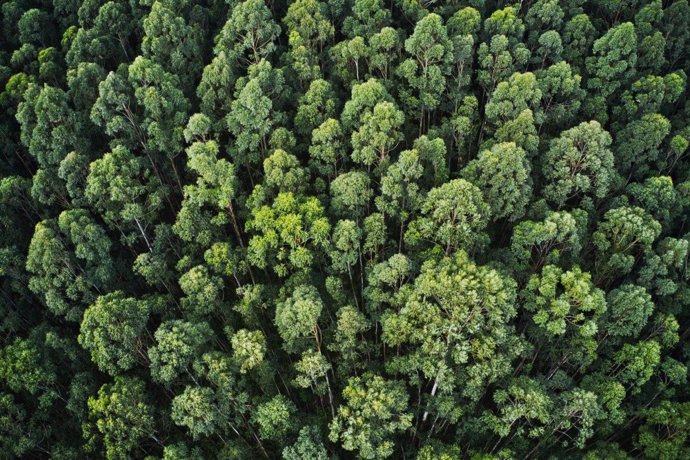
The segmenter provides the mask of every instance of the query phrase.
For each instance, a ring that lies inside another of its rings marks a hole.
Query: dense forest
[[[111,459],[422,459],[690,459],[690,225],[690,91],[690,7],[687,0],[525,0],[520,2],[407,0],[2,0],[0,14],[0,458]]]

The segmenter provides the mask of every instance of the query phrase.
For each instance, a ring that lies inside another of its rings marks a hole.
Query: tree
[[[203,456],[201,450],[197,448],[190,449],[186,444],[180,443],[169,445],[164,448],[163,455],[163,460],[183,460],[181,459],[199,460],[203,459]]]
[[[372,77],[381,79],[387,82],[393,75],[394,59],[400,55],[402,44],[399,32],[391,27],[385,27],[369,38],[369,68],[372,73]]]
[[[649,317],[652,313],[654,309],[654,304],[650,295],[643,287],[632,284],[624,284],[619,287],[609,292],[607,296],[608,311],[604,328],[605,334],[613,336],[637,336],[646,324]]]
[[[355,163],[364,164],[369,170],[374,164],[379,168],[385,168],[389,154],[398,144],[403,136],[400,130],[404,122],[404,114],[391,102],[382,102],[375,105],[371,112],[365,112],[361,118],[361,124],[358,130],[352,133],[352,158]]]
[[[240,367],[240,373],[244,373],[258,366],[263,362],[266,351],[266,340],[264,334],[260,331],[249,331],[245,329],[241,329],[231,335],[231,343],[233,350],[233,359]]]
[[[429,120],[425,119],[440,105],[441,93],[446,83],[446,76],[450,73],[452,60],[453,45],[448,37],[447,30],[440,15],[432,13],[423,17],[416,25],[414,32],[405,42],[405,51],[411,56],[401,63],[396,72],[402,78],[406,80],[409,88],[402,93],[403,102],[409,106],[411,111],[415,108],[419,108],[419,135],[423,133],[424,128],[429,125]]]
[[[267,190],[274,190],[278,193],[283,193],[292,192],[298,194],[304,190],[308,177],[307,171],[300,166],[299,160],[295,156],[288,153],[281,149],[276,149],[271,155],[264,160],[264,182]]]
[[[152,378],[158,382],[169,385],[183,372],[189,373],[190,366],[204,344],[209,341],[212,335],[212,331],[207,323],[193,323],[177,320],[171,320],[163,323],[159,326],[154,335],[156,344],[147,350],[150,361]]]
[[[262,59],[266,59],[276,48],[275,42],[280,32],[280,26],[273,20],[271,12],[263,0],[246,0],[233,7],[230,16],[215,40],[216,45],[215,49],[218,56],[222,51],[230,54],[232,60],[244,67],[254,64],[259,64]]]
[[[355,289],[354,274],[355,267],[359,261],[361,266],[362,248],[361,242],[362,238],[362,231],[355,221],[349,220],[339,220],[335,226],[333,231],[332,240],[333,244],[329,254],[332,262],[331,269],[337,273],[347,273],[353,292],[353,296],[357,299]]]
[[[513,43],[521,41],[525,30],[524,22],[517,15],[518,11],[512,6],[508,6],[502,9],[496,9],[484,22],[484,31],[487,36],[504,35]]]
[[[338,407],[338,413],[329,426],[330,430],[329,439],[333,442],[341,442],[346,451],[356,451],[359,456],[366,459],[388,458],[393,454],[395,445],[391,437],[398,432],[403,431],[411,427],[412,416],[407,411],[407,397],[403,386],[400,382],[387,380],[378,375],[368,373],[361,377],[350,378],[347,385],[343,391],[344,405]]]
[[[423,135],[416,139],[413,144],[413,149],[418,152],[424,172],[421,183],[421,187],[428,188],[440,185],[448,181],[449,175],[449,171],[447,157],[447,148],[442,138]]]
[[[182,134],[189,110],[189,103],[184,94],[179,88],[181,81],[177,73],[168,73],[163,66],[154,61],[138,56],[129,67],[128,75],[138,105],[142,110],[143,118],[139,126],[145,140],[144,149],[159,153],[165,158],[172,162],[174,176],[179,185],[180,179],[175,168],[174,158],[182,151]]]
[[[74,147],[89,148],[88,144],[78,140],[76,133],[79,128],[74,112],[69,108],[67,95],[63,90],[45,85],[42,89],[35,85],[30,85],[24,95],[24,101],[19,104],[16,116],[21,128],[20,135],[21,141],[28,149],[29,154],[33,157],[40,167],[35,176],[31,194],[40,202],[45,205],[51,205],[58,201],[62,206],[67,207],[68,202],[63,182],[58,177],[57,171],[61,162]]]
[[[149,250],[153,248],[149,236],[150,228],[157,220],[167,194],[167,190],[156,176],[146,167],[142,158],[134,155],[126,147],[118,146],[91,164],[86,181],[85,196],[111,227],[120,232],[125,243],[133,245],[137,239],[141,238]]]
[[[575,333],[589,338],[596,334],[599,317],[603,315],[606,310],[606,303],[604,292],[592,286],[590,274],[576,266],[567,272],[550,264],[542,269],[541,275],[532,275],[523,294],[525,301],[524,308],[533,314],[532,318],[535,324],[552,336],[564,335],[568,332]]]
[[[481,396],[486,390],[486,386],[510,372],[510,361],[522,346],[512,338],[509,322],[517,313],[514,305],[515,295],[515,281],[485,266],[479,266],[470,260],[466,252],[459,250],[451,257],[444,257],[437,262],[432,259],[424,263],[409,295],[402,294],[400,312],[390,311],[382,316],[383,340],[391,347],[402,347],[406,351],[388,360],[387,369],[407,375],[413,384],[419,385],[419,391],[429,391],[430,397],[427,401],[421,421],[426,422],[430,413],[439,418],[455,422],[459,415],[457,398],[464,397],[472,400]]]
[[[346,159],[344,134],[340,122],[334,118],[329,118],[311,132],[311,143],[309,147],[310,165],[311,169],[318,171],[321,175],[325,175],[327,179],[332,179],[337,175],[344,164]]]
[[[526,26],[529,29],[528,42],[533,45],[539,35],[545,31],[550,30],[555,31],[561,28],[563,20],[565,14],[557,1],[553,0],[539,0],[531,5],[525,17]]]
[[[138,5],[132,5],[114,2],[106,2],[102,4],[87,4],[81,10],[83,18],[79,21],[80,26],[75,32],[70,42],[63,37],[63,44],[69,45],[65,58],[69,68],[76,68],[81,63],[91,62],[101,65],[110,70],[116,68],[119,63],[126,62],[131,59],[130,54],[134,55],[133,43],[137,29],[144,13]],[[87,20],[86,15],[91,16]]]
[[[459,104],[462,99],[467,96],[469,86],[471,82],[471,77],[474,58],[474,54],[478,38],[477,34],[481,25],[481,20],[480,13],[475,9],[468,6],[457,11],[453,16],[448,19],[447,26],[450,39],[453,45],[453,70],[451,78],[450,91],[449,98],[453,105],[454,110],[457,110]]]
[[[634,202],[650,212],[654,218],[658,220],[664,228],[670,225],[677,213],[679,197],[671,178],[667,176],[657,176],[646,179],[643,183],[632,183],[627,188]]]
[[[368,345],[363,338],[364,332],[368,330],[371,326],[366,316],[360,311],[354,307],[350,306],[344,306],[336,312],[337,318],[336,331],[333,340],[329,345],[329,350],[339,354],[339,359],[335,361],[336,366],[345,371],[355,367],[361,367],[360,353],[366,350]]]
[[[540,65],[541,70],[548,64],[554,64],[560,61],[563,51],[562,39],[558,32],[552,30],[543,33],[538,39],[538,47],[532,58],[532,63]]]
[[[362,120],[379,102],[393,102],[393,100],[383,84],[375,78],[371,78],[365,82],[353,85],[350,98],[344,105],[340,120],[346,133],[351,133],[356,130],[361,126]]]
[[[333,397],[328,376],[332,368],[330,364],[321,353],[308,350],[302,354],[302,358],[299,362],[295,363],[295,368],[297,375],[293,381],[294,385],[303,388],[310,388],[316,394],[321,396],[328,390],[329,400],[333,412]]]
[[[90,353],[92,361],[96,364],[101,371],[114,375],[133,368],[137,363],[147,362],[143,340],[145,340],[146,326],[152,306],[148,301],[125,297],[124,292],[116,291],[97,298],[95,303],[86,309],[78,338],[79,343]]]
[[[303,348],[306,344],[305,339],[315,340],[316,346],[320,349],[321,335],[318,321],[324,306],[323,302],[316,288],[310,285],[301,285],[296,288],[291,296],[277,305],[274,322],[283,341],[283,347],[288,351],[296,351]]]
[[[12,393],[4,392],[0,394],[0,425],[2,428],[2,433],[0,436],[0,444],[3,448],[5,452],[20,456],[30,452],[32,448],[36,445],[36,441],[29,436],[25,431],[27,413],[25,409],[20,403],[16,401]]]
[[[625,343],[623,347],[613,354],[612,361],[608,363],[607,370],[608,375],[619,381],[625,386],[626,390],[634,394],[639,392],[641,387],[652,377],[655,368],[659,365],[661,348],[660,344],[654,340],[645,340],[635,344]]]
[[[647,114],[640,119],[630,123],[617,134],[614,149],[616,153],[616,163],[621,174],[629,175],[633,174],[639,177],[645,174],[660,157],[659,151],[661,144],[669,133],[671,126],[669,121],[660,114]]]
[[[553,415],[553,402],[543,386],[538,382],[527,377],[521,377],[510,382],[506,389],[499,389],[494,393],[493,398],[498,407],[498,414],[488,411],[482,418],[491,430],[502,439],[507,438],[511,433],[537,439],[545,434],[546,428],[551,422]]]
[[[378,320],[382,312],[382,307],[389,304],[397,305],[398,300],[393,294],[402,288],[412,280],[417,268],[413,260],[401,253],[390,256],[387,260],[374,264],[368,275],[368,285],[364,290],[363,294],[367,301],[367,309],[372,317]]]
[[[563,266],[569,260],[577,260],[583,244],[582,237],[583,220],[587,217],[586,213],[580,209],[572,212],[563,211],[557,212],[551,212],[541,221],[524,220],[515,226],[511,240],[511,251],[515,261],[517,271],[521,272],[527,270],[533,272],[537,271],[546,264]]]
[[[191,386],[187,386],[184,391],[173,399],[171,417],[175,424],[185,427],[194,440],[196,440],[203,436],[209,436],[215,432],[216,420],[218,416],[215,406],[213,390],[207,387]]]
[[[405,235],[405,241],[413,246],[424,241],[428,241],[438,245],[448,256],[456,249],[472,250],[482,239],[482,232],[488,221],[490,210],[482,198],[481,192],[477,187],[463,179],[455,179],[441,186],[430,190],[425,201],[422,205],[421,216],[412,222]]]
[[[418,182],[424,172],[417,150],[406,150],[401,153],[398,159],[388,170],[381,180],[381,195],[375,199],[377,208],[384,214],[400,222],[399,245],[401,247],[406,222],[412,217],[421,206],[423,199]]]
[[[643,411],[645,423],[639,428],[636,443],[646,456],[661,458],[681,458],[689,453],[686,441],[688,432],[687,414],[690,409],[689,404],[664,400],[657,405]]]
[[[231,155],[235,163],[241,165],[252,165],[263,161],[268,152],[268,143],[269,135],[274,127],[280,122],[282,115],[278,110],[278,98],[273,96],[282,93],[284,81],[281,69],[273,69],[269,61],[263,60],[260,63],[250,66],[247,77],[237,80],[235,92],[235,99],[231,104],[231,109],[226,118],[228,129],[236,138],[234,147],[231,151]]]
[[[0,350],[0,378],[12,391],[17,392],[25,391],[32,395],[37,395],[44,392],[50,392],[49,388],[54,385],[57,377],[55,369],[51,362],[47,360],[42,355],[41,344],[29,339],[16,338],[13,342],[9,343]]]
[[[187,150],[187,168],[197,176],[196,183],[184,186],[184,198],[173,229],[180,238],[189,243],[195,242],[204,247],[209,246],[214,240],[222,237],[223,232],[222,227],[230,222],[240,245],[244,245],[233,203],[238,186],[234,166],[224,158],[219,158],[219,145],[211,140],[206,142],[196,141]]]
[[[355,0],[352,9],[352,15],[347,17],[343,22],[342,29],[347,33],[350,38],[357,36],[361,36],[368,39],[385,27],[390,25],[391,21],[391,11],[385,8],[381,0]]]
[[[32,275],[28,282],[29,289],[38,294],[50,311],[71,321],[80,321],[84,308],[110,287],[114,277],[113,266],[110,255],[111,242],[102,227],[84,209],[72,209],[61,213],[56,224],[54,220],[41,221],[37,224],[28,249],[26,268]]]
[[[503,143],[494,145],[491,149],[480,152],[478,158],[472,161],[464,168],[462,175],[470,182],[478,186],[483,194],[485,202],[490,204],[492,220],[496,220],[505,218],[511,221],[521,218],[530,199],[532,190],[530,178],[530,164],[527,159],[525,151],[513,143]]]
[[[290,33],[295,32],[308,44],[322,51],[326,41],[334,34],[334,27],[327,18],[325,12],[325,4],[314,0],[300,0],[290,5],[284,19],[284,21]]]
[[[565,61],[561,61],[550,66],[537,73],[537,84],[542,94],[541,105],[544,116],[543,127],[553,131],[561,126],[568,126],[577,116],[586,92],[581,87],[581,76],[574,73],[572,67]]]
[[[605,122],[607,118],[604,105],[607,99],[611,96],[634,74],[637,57],[637,40],[635,32],[635,27],[631,22],[626,22],[608,30],[605,35],[595,41],[592,49],[593,55],[586,59],[586,66],[589,74],[588,87],[596,96],[590,103],[589,113],[601,122]]]
[[[330,187],[331,197],[331,206],[336,213],[345,217],[359,218],[368,209],[370,200],[373,193],[370,187],[370,180],[367,174],[357,171],[352,171],[340,175],[333,180]]]
[[[552,424],[551,435],[558,434],[553,442],[556,446],[559,442],[564,446],[572,444],[581,448],[594,433],[593,427],[597,421],[602,419],[605,415],[601,407],[598,403],[596,394],[577,388],[563,394],[558,404],[561,409],[556,417],[557,423]],[[561,441],[564,436],[570,436],[571,439]]]
[[[146,401],[145,386],[144,382],[135,377],[116,376],[113,383],[104,385],[99,389],[97,397],[90,397],[88,401],[89,419],[95,427],[88,427],[85,433],[91,444],[98,439],[102,439],[105,446],[106,459],[124,459],[147,438],[154,436],[154,424],[153,411]]]
[[[537,84],[537,79],[533,73],[528,72],[526,73],[513,73],[508,80],[500,82],[496,87],[489,100],[485,108],[485,113],[487,121],[497,128],[520,115],[523,111],[528,109],[533,111],[537,109],[541,100],[542,94]],[[537,112],[536,120],[540,121],[540,114]]]
[[[616,127],[623,126],[621,122],[625,120],[634,121],[636,115],[641,116],[660,112],[662,108],[662,104],[676,101],[679,94],[679,90],[684,87],[684,77],[678,73],[671,73],[664,77],[648,75],[635,81],[628,90],[624,91],[621,97],[621,104],[613,109],[617,119]]]
[[[358,81],[364,76],[369,50],[363,38],[358,35],[350,40],[343,41],[337,44],[330,49],[330,55],[334,65],[334,69],[343,82]]]
[[[327,244],[330,226],[323,214],[323,208],[316,197],[296,197],[290,192],[278,194],[271,206],[264,204],[252,210],[252,216],[247,220],[246,229],[254,234],[248,243],[248,259],[251,264],[263,269],[270,265],[274,272],[282,277],[293,271],[307,270],[318,257]]]
[[[305,426],[300,431],[297,439],[295,443],[283,449],[282,456],[283,460],[300,460],[306,458],[317,460],[328,460],[327,452],[323,444],[318,428],[311,426]]]
[[[498,83],[506,79],[522,66],[526,64],[530,57],[530,51],[521,43],[512,45],[509,39],[504,35],[494,35],[488,43],[485,41],[480,44],[477,53],[477,58],[479,66],[477,74],[477,80],[484,90],[484,95],[487,96],[493,92]]]
[[[145,146],[145,140],[141,127],[141,116],[137,111],[133,89],[128,79],[129,66],[122,64],[114,71],[109,72],[105,79],[98,84],[98,97],[91,108],[90,117],[91,121],[105,132],[112,139],[112,143],[134,148],[138,145]]]
[[[522,148],[531,153],[535,151],[538,145],[538,138],[534,122],[541,123],[542,115],[538,109],[542,95],[533,73],[514,73],[508,81],[499,82],[485,107],[486,121],[480,132],[480,140],[483,139],[485,127],[493,134],[496,142],[515,142],[517,146]],[[494,142],[489,141],[481,148],[489,148]]]
[[[299,0],[290,4],[283,20],[287,28],[288,41],[291,49],[289,53],[293,68],[301,82],[309,81],[320,77],[321,67],[321,57],[327,41],[333,37],[335,33],[334,25],[329,21],[326,11],[326,4],[315,0]]]
[[[585,60],[596,37],[596,31],[588,15],[582,13],[574,16],[567,21],[563,29],[564,57],[567,61],[572,63],[572,65],[581,71],[585,71]]]
[[[181,305],[190,317],[194,317],[198,318],[208,314],[216,313],[220,303],[221,292],[224,285],[220,277],[210,273],[206,265],[198,265],[191,268],[179,278],[179,285],[185,295],[181,300]]]
[[[305,94],[300,97],[298,106],[294,121],[298,132],[305,136],[311,135],[313,131],[321,126],[328,120],[332,119],[335,115],[337,103],[337,99],[331,83],[322,79],[318,79],[311,82],[309,88]]]
[[[589,201],[602,199],[615,183],[616,177],[613,154],[609,148],[611,144],[611,136],[595,121],[590,121],[565,131],[558,138],[551,141],[545,160],[543,171],[547,182],[544,192],[546,198],[560,208],[570,202],[582,203],[585,198]]]
[[[690,11],[690,7],[687,1],[681,0],[673,3],[663,10],[663,23],[662,30],[664,31],[666,42],[666,54],[670,63],[677,63],[681,60],[690,37],[685,26],[687,23],[687,18],[686,14]]]
[[[212,120],[216,131],[221,131],[226,127],[225,117],[230,110],[234,90],[236,81],[236,76],[233,70],[233,64],[232,60],[224,50],[219,50],[210,63],[204,67],[199,84],[197,87],[196,94],[200,101],[200,110]]]
[[[661,225],[644,210],[638,207],[620,207],[607,211],[597,229],[593,234],[593,242],[598,251],[596,263],[598,280],[603,280],[616,275],[621,276],[631,271],[639,253],[649,251],[652,244],[661,233]]]
[[[294,412],[296,412],[296,406],[283,395],[278,395],[268,401],[258,405],[257,409],[252,415],[252,421],[258,426],[259,436],[264,440],[279,440],[290,431],[291,425],[291,419]]]
[[[185,19],[177,14],[177,12],[170,8],[173,4],[168,2],[154,1],[149,13],[143,21],[144,34],[141,45],[142,55],[157,64],[163,66],[165,70],[178,77],[184,88],[191,88],[196,79],[195,75],[201,68],[201,29],[186,23]]]

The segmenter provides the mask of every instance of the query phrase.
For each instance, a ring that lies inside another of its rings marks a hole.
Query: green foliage
[[[107,289],[112,279],[113,269],[109,254],[111,241],[100,226],[94,222],[86,211],[81,209],[73,209],[60,214],[57,225],[54,220],[43,221],[38,223],[28,248],[26,268],[32,275],[29,279],[28,288],[36,292],[54,314],[62,316],[71,321],[80,321],[84,308],[95,299],[102,289]]]
[[[484,390],[484,386],[508,372],[510,359],[519,349],[512,336],[507,320],[515,316],[515,284],[513,280],[486,266],[476,266],[464,251],[458,251],[451,257],[446,257],[437,262],[430,260],[423,265],[409,295],[402,294],[404,303],[399,312],[387,312],[382,318],[383,340],[392,347],[405,345],[406,352],[391,358],[386,366],[392,371],[408,374],[413,381],[421,375],[433,381],[432,398],[438,389],[442,394],[452,394],[457,385],[462,388],[461,394],[469,398],[478,397]],[[454,420],[458,413],[438,402],[437,414]]]
[[[545,264],[557,264],[564,259],[568,260],[568,254],[572,258],[577,257],[582,247],[580,227],[584,212],[576,210],[571,213],[566,211],[556,212],[551,212],[541,221],[536,222],[527,220],[520,223],[514,228],[511,244],[511,251],[516,263],[516,268],[521,271],[528,270],[534,272],[540,269]]]
[[[154,428],[154,421],[152,407],[146,403],[145,387],[144,382],[135,377],[128,377],[116,376],[113,384],[105,384],[98,391],[97,397],[90,397],[88,401],[89,416],[90,422],[96,426],[86,425],[85,430],[90,443],[97,442],[100,438],[105,446],[105,456],[109,459],[125,459],[147,438],[153,434]]]
[[[598,200],[603,198],[615,182],[616,178],[616,172],[614,168],[614,157],[609,147],[611,143],[611,137],[596,120],[587,123],[583,123],[569,130],[562,132],[559,138],[551,141],[544,163],[544,174],[549,183],[543,191],[546,198],[559,207],[578,199],[582,202],[586,197],[590,200]]]
[[[195,387],[187,386],[183,392],[175,397],[172,403],[172,408],[171,417],[174,423],[180,426],[185,427],[193,439],[197,439],[202,436],[209,435],[213,433],[216,421],[217,413],[214,406],[212,389],[205,387]]]
[[[564,335],[569,329],[584,337],[590,337],[596,335],[598,318],[606,311],[606,302],[603,291],[592,286],[590,273],[582,272],[578,266],[569,271],[565,271],[552,265],[548,265],[543,268],[541,275],[533,275],[528,284],[524,294],[525,302],[524,309],[535,314],[531,317],[537,326],[543,329],[550,335]]]
[[[0,11],[0,458],[237,459],[415,458],[420,459],[684,459],[690,456],[688,395],[690,274],[690,237],[686,222],[690,207],[690,7],[687,0],[536,0],[518,3],[417,0],[242,0],[212,1],[5,0]]]
[[[662,401],[657,407],[644,411],[645,422],[640,428],[636,443],[646,456],[660,458],[681,458],[690,453],[685,442],[688,434],[688,420],[687,413],[689,409],[688,404],[669,401]]]
[[[258,405],[257,409],[252,415],[252,421],[258,426],[259,436],[264,440],[277,440],[284,436],[291,428],[291,416],[296,410],[294,404],[281,394],[264,403]]]
[[[368,167],[385,164],[389,152],[395,148],[401,139],[400,127],[404,124],[404,114],[389,102],[381,102],[376,105],[371,112],[366,112],[361,118],[361,127],[352,134],[352,158],[355,163],[362,164]]]
[[[646,324],[649,317],[652,314],[654,307],[651,297],[644,288],[630,284],[625,284],[611,291],[607,296],[607,300],[609,312],[606,327],[606,333],[615,336],[637,336],[642,329]]]
[[[598,249],[597,270],[600,277],[626,274],[632,270],[636,258],[639,253],[648,251],[661,232],[661,225],[643,209],[638,207],[620,207],[608,211],[592,236],[594,245]]]
[[[231,342],[233,350],[233,357],[235,361],[240,367],[240,372],[245,373],[261,364],[263,362],[266,349],[265,337],[261,331],[249,331],[244,328],[231,335]]]
[[[263,0],[248,0],[239,3],[233,8],[232,13],[218,35],[215,39],[217,55],[224,51],[229,53],[233,60],[240,65],[258,64],[261,60],[267,57],[274,51],[276,46],[274,42],[281,29],[273,20],[271,12]]]
[[[200,353],[200,349],[210,338],[211,332],[207,323],[191,323],[178,320],[171,320],[161,324],[154,334],[156,345],[148,349],[148,355],[151,362],[151,375],[155,381],[165,384],[170,384],[178,377],[181,372],[188,371],[191,363]]]
[[[297,287],[289,298],[277,305],[276,309],[275,324],[282,339],[284,347],[288,350],[294,350],[299,348],[300,339],[311,338],[315,339],[318,345],[320,339],[319,335],[318,320],[320,315],[324,307],[323,303],[315,287],[308,285],[303,285]]]
[[[532,190],[530,182],[530,164],[527,159],[525,151],[513,143],[496,144],[489,150],[482,151],[476,160],[471,161],[463,171],[463,176],[482,190],[484,201],[490,205],[492,219],[496,220],[505,218],[511,221],[517,220],[524,215],[526,207],[530,200]]]
[[[143,336],[146,332],[145,328],[150,312],[151,306],[148,301],[125,297],[124,292],[116,291],[97,298],[95,303],[86,309],[78,338],[79,343],[89,352],[94,363],[104,372],[114,375],[132,368],[143,356]]]
[[[256,234],[249,240],[248,253],[250,263],[262,269],[270,266],[280,276],[285,276],[290,272],[296,270],[307,270],[314,262],[319,250],[324,248],[327,243],[330,226],[323,214],[323,208],[315,197],[297,197],[291,192],[278,194],[271,206],[263,205],[252,210],[252,216],[247,222],[246,229]]]
[[[440,103],[441,94],[446,84],[446,76],[450,71],[450,65],[452,61],[453,43],[449,40],[446,28],[441,17],[433,13],[423,17],[416,25],[413,33],[405,42],[405,51],[410,57],[402,62],[396,71],[407,83],[409,90],[404,87],[401,97],[404,102],[411,107],[415,107],[420,111],[419,120],[421,130],[425,122],[424,118],[426,113],[435,109]]]
[[[5,346],[0,352],[0,378],[11,390],[16,392],[25,391],[31,394],[35,394],[53,384],[56,378],[55,371],[50,364],[45,363],[37,344],[29,340],[17,338],[14,342]]]
[[[489,213],[489,208],[483,200],[481,192],[475,185],[463,179],[455,179],[429,191],[428,195],[421,208],[421,217],[413,221],[406,233],[405,238],[408,243],[412,245],[420,244],[425,240],[438,244],[447,256],[456,249],[470,250],[483,239],[482,232],[487,224]]]
[[[395,443],[390,439],[395,433],[410,428],[412,416],[405,412],[407,397],[400,382],[387,380],[378,375],[366,374],[364,376],[351,378],[343,391],[343,397],[347,403],[338,408],[338,415],[331,421],[329,439],[334,442],[340,440],[347,451],[356,451],[361,458],[369,459],[386,458],[393,454]]]
[[[247,77],[238,80],[235,89],[235,96],[226,119],[228,129],[236,138],[232,152],[232,157],[235,163],[244,165],[258,163],[263,160],[267,153],[269,136],[272,130],[280,120],[281,116],[274,106],[275,100],[282,93],[284,80],[281,69],[273,69],[269,61],[263,60],[256,64],[250,66]]]
[[[315,460],[327,460],[328,456],[320,437],[319,430],[311,426],[306,426],[300,430],[296,443],[285,448],[282,453],[283,460],[301,460],[307,458]]]

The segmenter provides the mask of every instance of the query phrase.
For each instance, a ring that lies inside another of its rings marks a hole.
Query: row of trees
[[[481,0],[439,2],[416,0],[203,0],[9,0],[1,3],[0,106],[0,450],[5,457],[142,459],[263,458],[306,459],[347,458],[488,459],[556,457],[681,459],[690,457],[690,395],[687,382],[690,359],[690,234],[685,226],[690,207],[688,74],[690,70],[690,7],[687,0],[530,0],[514,4]]]

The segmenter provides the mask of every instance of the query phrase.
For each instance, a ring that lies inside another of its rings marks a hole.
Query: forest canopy
[[[189,460],[216,459],[546,459],[690,459],[690,227],[685,227],[690,213],[690,7],[687,0],[526,0],[522,2],[434,0],[4,0],[0,11],[0,458]]]

